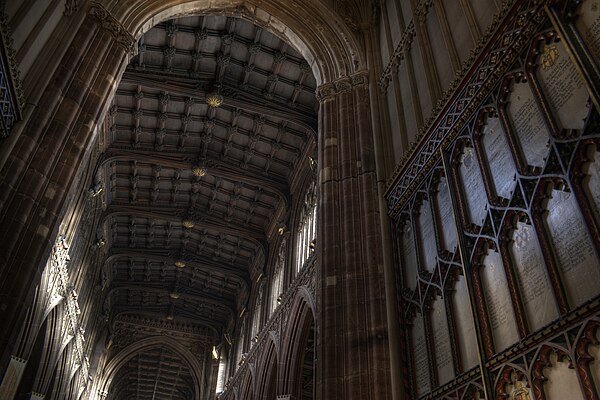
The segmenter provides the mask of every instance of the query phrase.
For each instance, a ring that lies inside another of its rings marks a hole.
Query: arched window
[[[296,273],[298,273],[302,268],[314,249],[316,241],[316,186],[314,181],[307,190],[300,215],[296,241]]]
[[[247,318],[244,316],[240,326],[241,326],[240,330],[238,333],[238,338],[236,348],[236,356],[235,363],[236,363],[235,367],[236,371],[240,364],[241,360],[242,362],[242,357],[244,349],[244,345],[246,326],[246,322]]]
[[[256,340],[255,340],[260,330],[262,322],[261,319],[261,310],[263,302],[264,286],[264,279],[260,284],[257,297],[255,302],[255,306],[253,311],[253,315],[251,337],[251,347]]]
[[[223,392],[225,383],[226,376],[227,360],[226,353],[224,349],[219,352],[219,363],[217,377],[216,394],[219,394]]]
[[[270,315],[272,315],[278,306],[280,301],[280,297],[283,292],[283,281],[285,266],[286,258],[287,240],[284,238],[280,246],[276,262],[272,276],[271,283]]]

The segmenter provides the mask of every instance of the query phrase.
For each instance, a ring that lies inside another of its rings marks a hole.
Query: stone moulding
[[[490,39],[481,44],[473,52],[473,65],[460,82],[451,86],[445,97],[438,105],[425,125],[423,131],[407,152],[405,158],[401,161],[389,182],[385,196],[388,202],[388,214],[394,218],[423,179],[439,160],[440,149],[446,148],[461,131],[496,84],[498,80],[510,67],[540,26],[548,18],[543,7],[551,1],[518,0],[511,6],[505,3],[507,10],[498,14],[485,37],[489,35]]]
[[[319,86],[316,91],[316,97],[319,102],[322,103],[333,98],[339,94],[351,91],[354,87],[365,86],[368,84],[368,72],[363,70],[349,75],[341,77],[331,82],[325,83]]]
[[[0,139],[8,137],[10,135],[13,125],[22,118],[22,109],[25,103],[21,80],[14,50],[12,46],[12,41],[10,29],[7,23],[7,16],[0,10],[0,86],[2,93],[0,97],[0,114],[1,118],[0,131]]]
[[[111,15],[109,11],[107,10],[99,3],[93,2],[89,10],[89,14],[94,17],[99,21],[102,28],[109,32],[122,47],[131,55],[133,54],[136,41],[133,35]]]

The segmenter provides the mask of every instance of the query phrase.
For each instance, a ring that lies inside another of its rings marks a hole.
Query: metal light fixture
[[[176,260],[178,261],[174,261],[176,262],[174,263],[177,268],[184,268],[186,266],[186,262],[181,260]]]
[[[197,177],[201,177],[205,176],[207,171],[206,170],[204,167],[198,166],[194,166],[192,169],[192,171],[193,175]]]
[[[91,197],[95,197],[102,193],[103,189],[103,186],[101,182],[98,183],[88,189],[88,192]]]
[[[175,292],[171,292],[169,295],[171,299],[179,299],[180,295],[179,293]]]
[[[217,346],[213,346],[212,351],[212,355],[213,359],[217,360],[219,357],[216,347]]]
[[[182,223],[183,227],[187,229],[192,229],[194,226],[194,222],[190,220],[184,220]]]
[[[218,93],[215,92],[208,95],[206,102],[211,108],[216,108],[220,107],[223,103],[223,96]]]

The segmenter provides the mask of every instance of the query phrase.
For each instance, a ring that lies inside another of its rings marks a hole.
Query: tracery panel
[[[545,2],[551,6],[543,10],[543,2],[515,1],[514,14],[500,24],[510,26],[485,53],[482,61],[465,80],[408,159],[388,192],[391,216],[394,220],[398,271],[402,271],[401,308],[405,321],[413,321],[408,308],[422,309],[430,382],[423,382],[424,372],[413,368],[414,398],[451,398],[465,380],[478,376],[489,398],[547,399],[566,398],[599,399],[597,365],[597,331],[585,333],[589,344],[579,346],[587,318],[597,319],[600,311],[600,149],[600,118],[596,93],[600,84],[588,61],[600,59],[589,48],[600,49],[600,7],[595,0]],[[518,53],[505,46],[527,15],[536,15],[537,28],[524,30],[529,34]],[[406,347],[406,359],[417,360],[413,338]],[[493,74],[501,60],[513,57],[502,72]],[[414,324],[405,336],[414,337]],[[451,352],[446,352],[444,342],[451,343]],[[445,364],[450,353],[453,369]],[[576,43],[579,34],[583,47]],[[571,32],[564,26],[576,26]]]

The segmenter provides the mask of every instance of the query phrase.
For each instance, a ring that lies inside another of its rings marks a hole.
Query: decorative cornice
[[[393,73],[396,73],[400,64],[405,57],[405,54],[410,51],[415,35],[415,29],[414,22],[411,20],[403,33],[400,41],[392,54],[384,71],[378,81],[378,85],[382,92],[386,92]]]
[[[119,44],[131,54],[133,53],[134,45],[136,41],[132,34],[117,20],[99,3],[92,3],[89,12],[89,14],[97,19],[100,23],[103,29],[107,30],[116,40]]]
[[[9,94],[3,102],[1,115],[3,119],[0,132],[0,138],[9,136],[11,130],[14,123],[21,119],[21,111],[25,103],[24,93],[21,80],[15,53],[13,46],[12,34],[7,22],[7,17],[0,9],[0,31],[1,41],[0,39],[1,54],[0,67],[3,71],[0,81],[0,85],[4,87],[1,89]]]
[[[317,100],[321,103],[329,100],[342,93],[348,92],[352,90],[356,87],[366,87],[368,84],[368,71],[360,71],[349,75],[341,77],[331,82],[324,83],[317,88],[316,95]]]
[[[74,12],[78,11],[78,0],[66,0],[65,3],[65,7],[63,15],[68,17],[72,15],[73,15]]]
[[[541,1],[527,0],[508,0],[503,3],[503,7],[479,42],[478,46],[471,51],[471,57],[464,63],[472,67],[464,67],[437,104],[411,147],[405,154],[388,183],[388,188],[385,196],[388,201],[388,212],[392,217],[398,213],[410,194],[437,162],[439,158],[439,149],[444,148],[456,137],[477,109],[479,105],[491,91],[499,78],[509,69],[517,56],[524,48],[538,27],[546,18],[544,7],[550,0]]]

